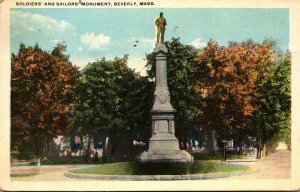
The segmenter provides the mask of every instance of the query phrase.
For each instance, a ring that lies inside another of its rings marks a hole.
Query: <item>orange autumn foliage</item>
[[[236,128],[243,128],[248,119],[251,117],[255,107],[253,104],[256,94],[255,89],[255,85],[257,80],[274,61],[274,54],[269,44],[268,43],[256,44],[249,42],[238,44],[232,43],[227,47],[220,46],[215,42],[209,42],[207,47],[199,52],[195,59],[195,66],[193,74],[196,81],[196,86],[198,94],[201,98],[200,106],[203,111],[202,120],[215,128],[219,127],[222,132],[230,134],[235,131]]]
[[[21,44],[19,52],[17,55],[12,55],[11,62],[11,133],[12,145],[18,144],[18,142],[29,140],[34,143],[34,152],[37,157],[43,156],[44,145],[46,139],[55,137],[59,134],[65,133],[70,126],[68,116],[70,112],[72,101],[72,97],[74,86],[77,80],[78,70],[77,68],[71,65],[61,52],[53,53],[42,51],[38,46],[34,47],[25,47],[25,45]]]

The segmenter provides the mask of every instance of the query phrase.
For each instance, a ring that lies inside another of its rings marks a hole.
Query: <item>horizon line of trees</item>
[[[120,145],[124,144],[124,140],[139,135],[147,139],[151,134],[151,127],[150,110],[153,104],[154,82],[148,80],[155,77],[155,59],[152,53],[146,55],[148,77],[142,77],[126,65],[126,57],[112,60],[101,59],[89,64],[81,71],[70,62],[69,56],[65,54],[66,45],[58,43],[51,52],[43,51],[37,44],[33,47],[20,44],[19,53],[11,55],[11,151],[20,152],[19,157],[24,158],[29,157],[42,158],[46,154],[47,142],[59,135],[78,132],[82,134],[93,135],[102,135],[104,142],[106,137],[114,136],[120,141]],[[220,46],[217,42],[211,41],[203,49],[197,49],[189,45],[182,44],[179,38],[174,38],[164,43],[168,48],[167,62],[168,66],[168,83],[171,96],[171,103],[177,111],[175,122],[177,132],[204,129],[208,131],[214,131],[223,139],[237,139],[241,143],[250,136],[256,140],[258,149],[257,158],[260,158],[262,147],[283,140],[290,146],[291,134],[291,57],[290,53],[282,54],[271,41],[265,41],[261,43],[255,43],[251,40],[239,43],[230,42],[227,46]]]

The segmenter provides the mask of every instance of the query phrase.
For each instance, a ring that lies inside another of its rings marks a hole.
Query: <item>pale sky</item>
[[[182,43],[190,44],[198,48],[204,47],[210,39],[218,42],[222,45],[227,45],[229,41],[241,42],[250,39],[250,38],[259,43],[266,39],[271,39],[276,41],[278,46],[285,51],[288,47],[289,41],[289,13],[288,9],[248,9],[210,8],[170,9],[166,8],[160,9],[145,9],[141,8],[137,9],[122,9],[118,8],[96,9],[68,9],[64,8],[58,9],[28,9],[11,9],[11,52],[17,53],[20,43],[23,42],[26,46],[33,45],[37,42],[43,50],[52,50],[57,42],[63,42],[67,44],[67,52],[70,56],[72,63],[82,68],[89,62],[93,62],[100,58],[104,57],[111,59],[129,54],[128,65],[141,73],[141,75],[145,75],[145,53],[151,53],[155,42],[155,30],[154,21],[160,12],[164,12],[164,16],[167,20],[167,25],[165,39],[169,40],[173,37],[179,37]],[[138,39],[137,46],[133,46]]]

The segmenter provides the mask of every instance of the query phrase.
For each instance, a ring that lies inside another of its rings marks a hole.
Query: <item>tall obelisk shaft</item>
[[[175,111],[170,102],[170,95],[167,82],[167,55],[168,51],[165,45],[166,44],[156,44],[156,46],[154,52],[156,60],[156,76],[155,80],[156,84],[155,93],[154,92],[155,99],[152,111],[154,112],[157,111],[162,111],[175,112]]]
[[[152,121],[152,136],[149,141],[149,149],[140,155],[139,160],[142,162],[192,162],[193,158],[188,152],[179,149],[179,143],[175,135],[175,128],[174,115],[176,111],[172,106],[170,102],[170,95],[167,82],[167,55],[168,51],[164,43],[156,44],[154,52],[156,59],[156,86],[154,94],[155,98],[153,107],[151,111]]]

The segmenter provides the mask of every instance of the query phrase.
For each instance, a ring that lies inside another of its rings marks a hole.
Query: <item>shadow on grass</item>
[[[196,161],[190,164],[160,163],[131,163],[127,162],[119,163],[106,164],[92,167],[79,169],[71,171],[73,173],[85,174],[108,175],[181,175],[196,174],[215,173],[228,172],[247,171],[249,167],[224,163],[209,162],[203,161]]]

